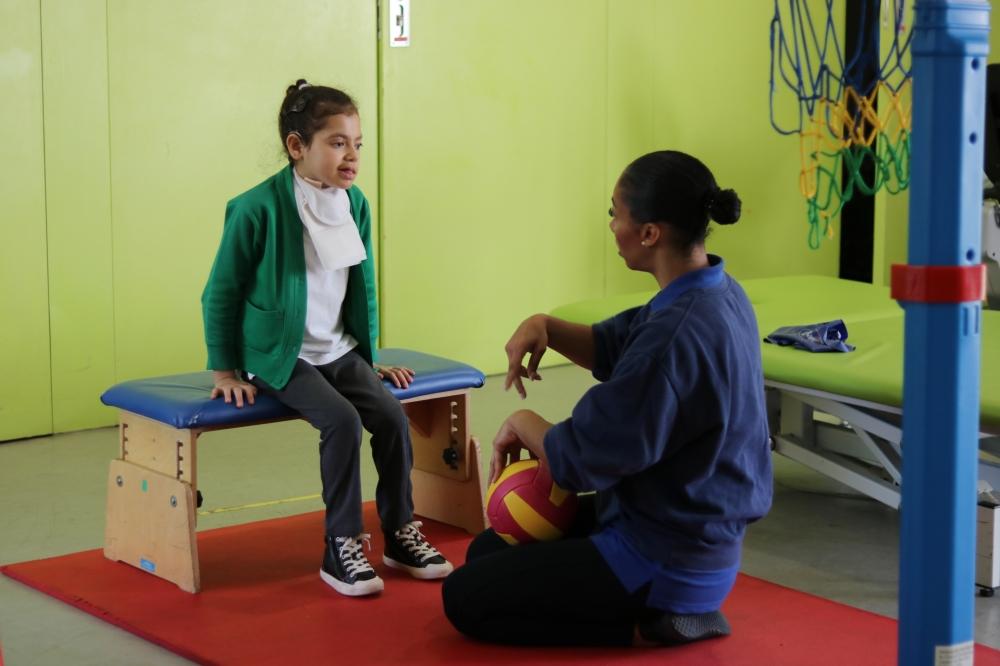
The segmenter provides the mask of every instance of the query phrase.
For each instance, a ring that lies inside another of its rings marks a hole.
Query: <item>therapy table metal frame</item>
[[[198,501],[197,441],[202,433],[300,418],[298,414],[272,398],[258,394],[254,404],[240,408],[209,397],[213,384],[210,371],[124,382],[103,393],[102,402],[119,409],[119,455],[109,466],[104,554],[107,558],[124,562],[173,582],[186,592],[198,592],[201,586],[196,533],[196,512]],[[463,528],[474,534],[484,529],[483,483],[479,459],[479,442],[469,434],[469,391],[484,385],[484,374],[472,367],[439,357],[401,349],[381,349],[379,362],[414,368],[416,379],[407,389],[388,388],[401,401],[409,419],[413,449],[412,483],[416,514]]]
[[[765,384],[769,390],[776,450],[894,508],[899,507],[902,457],[902,415],[903,313],[884,288],[856,282],[813,276],[745,280],[745,287],[757,314],[761,336],[783,325],[843,319],[856,350],[848,354],[830,353],[815,354],[762,343]],[[1000,429],[1000,356],[1000,312],[983,312],[983,375],[981,396],[980,477],[1000,488],[1000,468],[996,467]]]

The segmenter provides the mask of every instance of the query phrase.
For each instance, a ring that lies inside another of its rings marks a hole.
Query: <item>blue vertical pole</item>
[[[903,462],[901,518],[898,663],[905,666],[932,665],[947,655],[949,664],[972,664],[974,597],[975,517],[979,405],[980,303],[967,296],[940,299],[900,298],[905,311]],[[980,216],[982,192],[985,74],[989,29],[989,3],[984,0],[916,0],[912,49],[914,93],[908,267],[959,267],[969,276],[980,262]]]

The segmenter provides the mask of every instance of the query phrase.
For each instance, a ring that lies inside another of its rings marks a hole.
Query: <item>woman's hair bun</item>
[[[741,213],[741,200],[733,189],[720,189],[712,196],[709,212],[710,217],[719,224],[724,225],[728,225],[733,224],[739,220]]]

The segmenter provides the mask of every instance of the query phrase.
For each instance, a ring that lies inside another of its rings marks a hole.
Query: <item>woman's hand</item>
[[[233,370],[226,371],[214,371],[214,387],[209,398],[214,399],[222,395],[227,404],[235,402],[237,408],[242,408],[245,400],[250,404],[254,404],[255,397],[257,390],[255,386],[240,379]]]
[[[512,424],[513,414],[502,425],[493,442],[493,454],[491,459],[488,482],[488,486],[493,484],[507,466],[520,459],[521,452],[525,447]]]
[[[513,384],[523,400],[526,396],[526,392],[522,382],[522,378],[527,378],[531,380],[541,380],[541,376],[537,373],[537,368],[544,353],[548,346],[548,335],[546,325],[546,315],[539,314],[528,318],[519,325],[505,347],[508,359],[508,372],[505,379],[504,389],[508,390]],[[531,354],[526,368],[523,364],[523,359],[526,354]]]
[[[546,434],[553,425],[531,410],[519,410],[507,418],[500,428],[493,442],[493,454],[491,458],[488,485],[492,484],[500,475],[506,466],[519,460],[522,449],[527,450],[529,457],[538,459],[547,463],[544,446],[544,439]]]
[[[388,378],[397,388],[407,388],[414,379],[415,375],[414,370],[404,367],[388,366],[377,364],[373,365],[380,379],[384,379]]]

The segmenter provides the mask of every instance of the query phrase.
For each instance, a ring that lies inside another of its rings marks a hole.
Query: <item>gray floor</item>
[[[750,528],[744,549],[743,570],[748,574],[889,616],[896,616],[898,517],[896,512],[852,493],[790,461],[776,457],[776,495],[772,513]],[[107,462],[115,455],[117,441],[112,428],[0,444],[0,564],[100,547],[102,539]],[[212,511],[268,500],[304,498],[261,508],[212,513],[199,518],[199,529],[203,529],[320,509],[314,433],[302,421],[204,435],[199,446],[199,480],[206,497],[204,510]],[[178,664],[189,662],[125,632],[0,576],[0,641],[7,666]],[[532,408],[551,420],[563,419],[591,381],[587,373],[568,366],[545,370],[544,381],[530,385],[528,401],[521,402],[515,394],[502,392],[501,378],[491,378],[486,387],[475,393],[472,403],[473,432],[479,435],[488,454],[490,440],[505,416],[519,407]],[[1000,648],[1000,597],[976,600],[976,641]],[[373,496],[374,474],[370,466],[365,469],[366,498]]]

